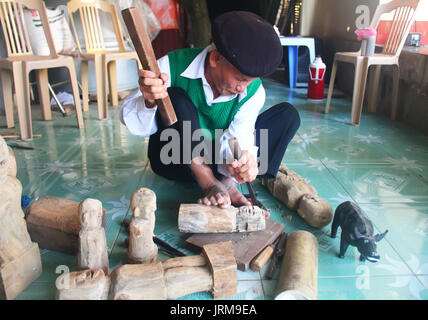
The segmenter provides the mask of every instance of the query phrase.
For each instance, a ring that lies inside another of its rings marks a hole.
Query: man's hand
[[[139,69],[138,74],[139,78],[138,82],[140,86],[140,91],[141,91],[146,102],[146,107],[151,108],[155,106],[155,99],[162,99],[168,97],[167,89],[166,85],[169,78],[167,74],[161,72],[160,78],[156,77],[155,73],[151,71]]]
[[[254,156],[247,150],[242,150],[241,156],[239,160],[234,160],[232,164],[227,164],[226,166],[229,173],[234,176],[235,179],[240,183],[249,182],[254,181],[258,174],[258,167],[257,162]]]

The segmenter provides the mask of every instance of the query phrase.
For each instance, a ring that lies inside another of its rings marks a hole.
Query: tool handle
[[[279,258],[281,256],[284,254],[284,250],[287,237],[287,232],[286,234],[285,232],[280,235],[279,240],[276,245],[274,251],[272,260],[267,273],[266,275],[267,279],[272,279],[275,271],[277,267]]]
[[[239,160],[240,156],[241,158],[242,151],[239,144],[238,139],[235,137],[228,139],[229,146],[233,154],[234,159]]]
[[[262,269],[272,255],[274,251],[274,249],[272,245],[271,245],[269,246],[268,246],[260,253],[256,256],[251,263],[251,269],[254,271],[258,271]]]
[[[134,7],[130,7],[121,11],[125,24],[134,46],[135,50],[144,69],[145,70],[149,70],[155,73],[157,77],[160,77],[160,72],[149,36],[144,25],[142,17],[138,9]],[[169,126],[178,121],[170,99],[168,95],[166,98],[155,100],[162,118],[166,126]]]

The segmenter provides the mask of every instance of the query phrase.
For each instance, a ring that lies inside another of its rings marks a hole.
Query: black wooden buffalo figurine
[[[342,231],[341,234],[340,250],[339,257],[343,259],[349,245],[356,246],[361,255],[360,257],[360,261],[365,261],[366,259],[371,262],[375,262],[379,261],[380,257],[376,250],[376,242],[378,242],[384,238],[388,231],[387,229],[384,233],[373,236],[373,226],[371,222],[364,214],[358,205],[349,201],[341,203],[336,209],[332,225],[331,237],[335,239],[339,225]]]

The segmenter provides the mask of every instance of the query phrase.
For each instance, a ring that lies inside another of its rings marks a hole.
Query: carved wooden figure
[[[290,209],[297,212],[310,226],[317,228],[323,227],[329,224],[333,216],[331,205],[324,199],[318,196],[316,189],[305,181],[302,177],[282,164],[281,165],[275,179],[262,179],[262,184],[267,187],[267,188],[273,196],[281,201]]]
[[[77,266],[79,270],[90,269],[102,269],[107,275],[109,272],[109,264],[106,240],[105,231],[102,225],[102,221],[103,213],[102,204],[99,200],[87,198],[79,204],[79,213],[81,224],[81,228],[79,233],[79,237],[77,259]]]
[[[304,194],[317,194],[316,190],[313,186],[309,184],[299,175],[285,166],[284,164],[281,164],[275,179],[262,179],[262,184],[266,186],[272,195],[276,198],[280,200],[290,209],[295,211],[298,207],[298,203]]]
[[[178,227],[181,232],[194,233],[220,233],[243,232],[248,232],[264,230],[266,226],[266,219],[268,212],[256,206],[243,206],[238,208],[232,206],[226,209],[222,209],[218,207],[204,205],[202,204],[181,204],[179,210]]]
[[[42,269],[39,249],[37,243],[32,243],[24,218],[24,213],[21,208],[22,185],[16,177],[16,162],[12,150],[7,145],[0,135],[0,244],[0,299],[13,299],[27,287],[32,282],[40,276]]]
[[[110,290],[109,298],[115,300],[144,300],[151,299],[155,300],[174,299],[196,292],[209,291],[213,294],[214,298],[224,298],[236,294],[237,290],[237,268],[231,241],[205,245],[201,255],[174,258],[159,262],[143,264],[133,264],[123,265],[117,268],[112,272],[111,279],[112,282]]]
[[[153,241],[153,234],[155,222],[156,196],[154,192],[147,188],[141,188],[134,192],[131,198],[131,208],[133,215],[129,226],[129,230],[128,263],[148,263],[156,261],[158,253],[158,248]]]
[[[105,274],[102,269],[95,269],[93,270],[85,270],[67,273],[64,274],[58,277],[56,281],[56,300],[107,300],[111,282],[109,276]]]
[[[329,224],[333,217],[333,211],[331,205],[324,199],[316,195],[305,194],[301,199],[299,203],[297,211],[300,216],[311,226],[317,228],[321,228]]]

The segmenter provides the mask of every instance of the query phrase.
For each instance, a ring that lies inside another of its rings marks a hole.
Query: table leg
[[[290,88],[294,88],[296,87],[298,71],[298,46],[288,46],[288,50],[289,56],[288,58],[289,62],[289,86]]]

